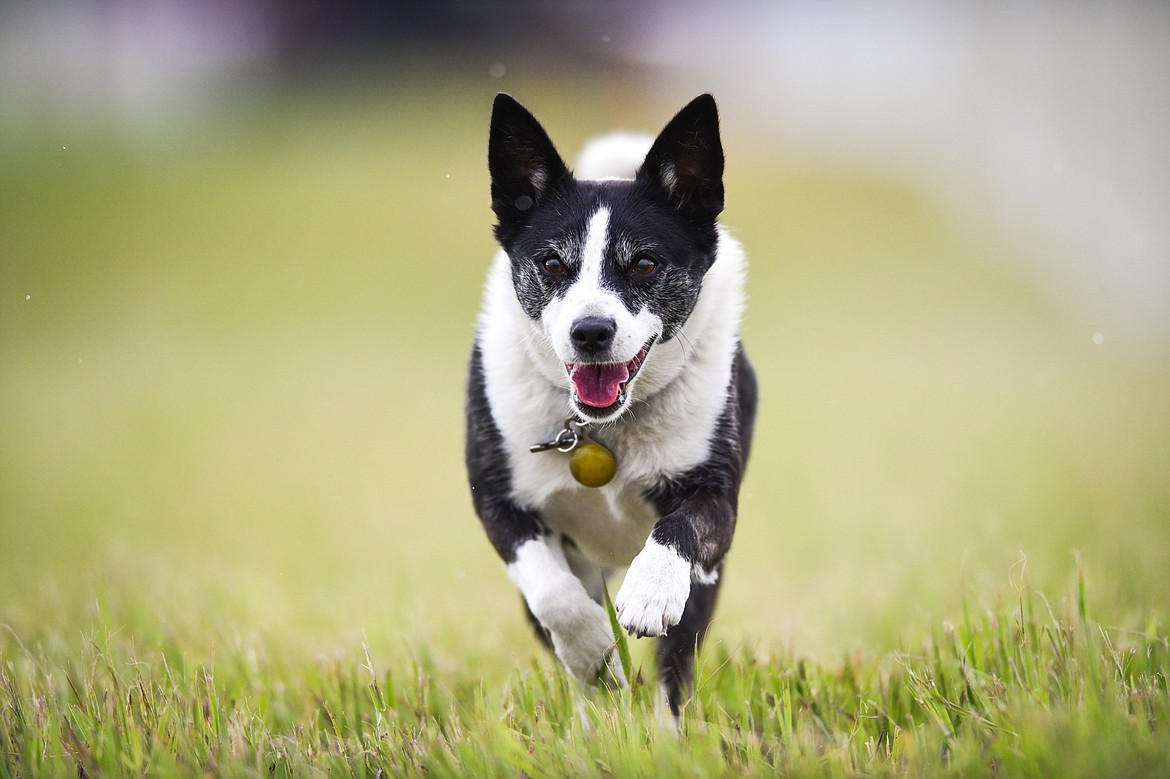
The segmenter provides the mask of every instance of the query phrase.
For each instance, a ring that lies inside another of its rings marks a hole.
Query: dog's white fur
[[[514,293],[509,256],[499,250],[490,270],[479,324],[487,398],[504,442],[512,479],[512,497],[522,506],[537,507],[552,531],[570,536],[580,551],[570,559],[557,534],[523,542],[507,571],[536,617],[550,632],[556,654],[580,680],[594,680],[613,642],[607,616],[584,582],[600,581],[601,569],[630,567],[615,600],[622,626],[646,634],[661,634],[679,621],[693,580],[710,581],[715,574],[691,565],[673,550],[648,538],[657,518],[644,496],[647,487],[707,461],[718,419],[725,406],[743,306],[744,253],[738,242],[720,226],[717,259],[705,276],[699,299],[681,331],[671,340],[656,343],[629,389],[634,404],[625,411],[621,425],[600,426],[597,436],[622,456],[614,480],[600,488],[584,488],[574,480],[561,457],[530,453],[530,445],[550,439],[572,413],[565,401],[570,387],[564,364],[570,323],[594,310],[617,319],[622,354],[632,358],[651,334],[661,333],[662,323],[645,311],[632,315],[596,282],[595,269],[608,240],[608,213],[603,207],[592,216],[585,244],[583,278],[535,324],[523,311]],[[631,177],[651,144],[648,137],[619,135],[594,143],[578,169],[578,178]]]
[[[522,593],[532,613],[549,632],[556,655],[575,676],[585,682],[597,679],[603,662],[612,648],[613,640],[608,615],[587,590],[581,578],[575,575],[561,545],[548,543],[542,539],[527,542],[518,548],[515,561],[507,568],[509,577]],[[614,671],[624,685],[620,666]],[[600,582],[600,572],[596,567],[592,573]]]
[[[645,635],[664,633],[670,626],[679,623],[689,594],[692,576],[691,566],[672,549],[650,538],[631,563],[622,587],[614,601],[619,621],[623,626]]]

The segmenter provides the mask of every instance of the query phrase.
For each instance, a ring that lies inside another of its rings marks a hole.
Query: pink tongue
[[[573,366],[570,376],[580,400],[587,405],[599,408],[608,407],[616,402],[620,393],[620,385],[629,379],[629,370],[625,364],[615,363],[606,364],[577,364]]]

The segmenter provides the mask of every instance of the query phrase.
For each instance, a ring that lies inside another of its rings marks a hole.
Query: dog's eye
[[[542,266],[546,273],[553,275],[558,275],[564,273],[565,266],[562,260],[555,254],[549,254],[542,259]]]
[[[637,257],[631,266],[635,273],[642,276],[648,276],[654,273],[658,266],[658,264],[653,258],[646,254],[642,254]]]

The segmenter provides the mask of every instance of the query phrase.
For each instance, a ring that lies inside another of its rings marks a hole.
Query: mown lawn
[[[729,222],[748,249],[752,264],[745,335],[764,388],[760,424],[719,612],[677,737],[654,717],[651,685],[581,696],[529,635],[516,596],[473,518],[461,467],[462,376],[491,242],[483,156],[492,85],[432,84],[414,90],[306,90],[132,139],[96,131],[0,141],[0,772],[4,775],[190,774],[691,775],[729,774],[1138,776],[1170,773],[1167,629],[1170,547],[1170,358],[1120,340],[1017,276],[1010,241],[956,221],[904,181],[787,157],[727,115]],[[614,124],[653,129],[670,115],[587,79],[558,93],[538,83],[504,84],[538,111],[566,152]],[[647,647],[634,646],[634,663],[652,680]],[[576,105],[599,106],[579,121]]]

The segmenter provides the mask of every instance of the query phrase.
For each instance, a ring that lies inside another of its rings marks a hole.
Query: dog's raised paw
[[[614,603],[619,623],[631,636],[662,636],[681,619],[691,586],[691,565],[671,548],[650,539],[631,563]]]

